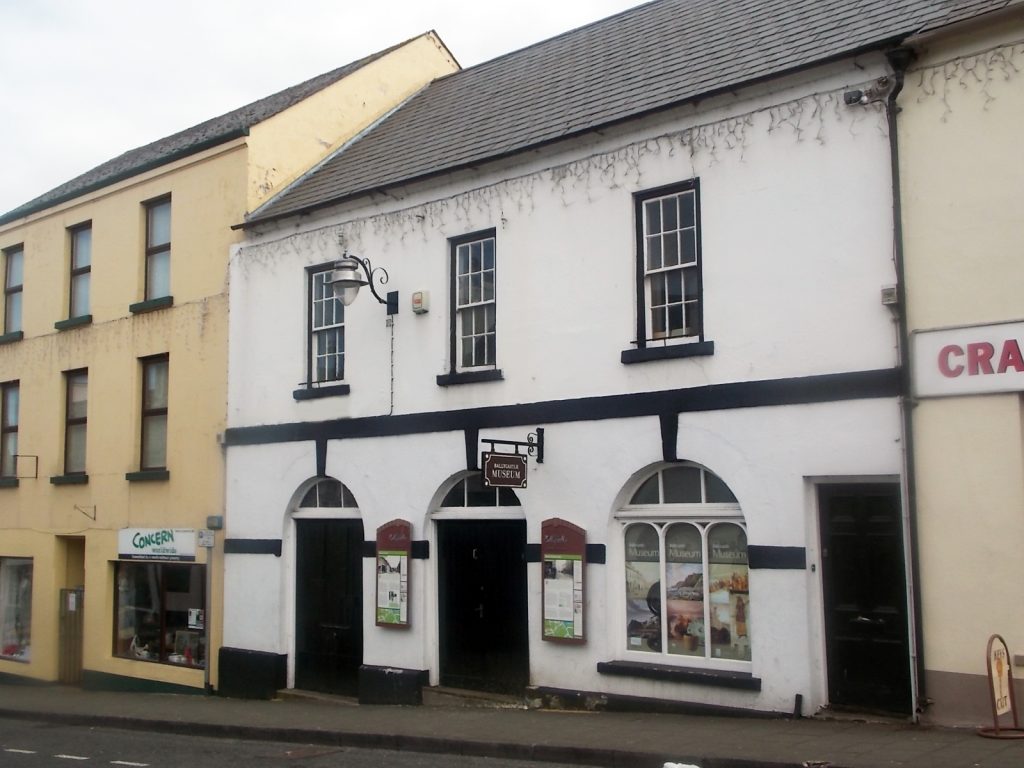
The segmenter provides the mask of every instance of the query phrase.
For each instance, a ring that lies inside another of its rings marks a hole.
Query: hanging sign
[[[121,559],[136,560],[179,561],[194,561],[196,552],[196,529],[172,529],[168,528],[142,529],[125,528],[118,531],[118,554]]]
[[[527,488],[527,457],[519,455],[495,453],[483,453],[483,474],[485,486],[493,487]]]
[[[376,625],[384,627],[409,627],[408,609],[409,595],[409,569],[411,546],[411,523],[404,520],[393,520],[377,529],[376,547],[377,551],[376,616]]]
[[[585,530],[562,519],[554,518],[541,522],[541,545],[543,605],[542,640],[580,644],[585,642],[584,619]]]
[[[1024,732],[1019,726],[1016,706],[1010,655],[1004,639],[999,634],[993,634],[989,639],[987,647],[986,660],[989,689],[993,714],[993,726],[980,728],[978,734],[992,738],[1017,739],[1024,738]],[[1000,726],[1000,717],[1009,713],[1012,718],[1012,726]]]

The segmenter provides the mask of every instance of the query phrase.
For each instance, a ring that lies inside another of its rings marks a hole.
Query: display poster
[[[409,571],[411,544],[411,524],[404,520],[394,520],[378,528],[376,546],[377,551],[376,618],[376,625],[384,627],[408,627]]]
[[[660,545],[658,532],[652,525],[645,523],[636,523],[628,526],[625,533],[625,557],[627,650],[635,651],[660,652],[662,648],[660,594]]]
[[[541,554],[543,573],[543,640],[571,643],[585,643],[584,622],[585,530],[561,519],[553,518],[542,522],[541,533]]]
[[[705,617],[703,573],[703,549],[700,529],[690,523],[678,523],[670,526],[666,534],[666,558],[668,649],[669,654],[705,657]]]
[[[749,583],[746,536],[745,532],[740,526],[730,523],[719,523],[710,527],[708,532],[710,623],[709,633],[712,657],[747,661],[751,661]]]

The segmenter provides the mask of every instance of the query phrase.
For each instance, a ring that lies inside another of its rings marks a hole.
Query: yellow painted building
[[[210,549],[208,525],[215,529],[224,509],[224,459],[219,438],[226,421],[228,264],[231,247],[242,238],[231,226],[431,80],[459,67],[435,33],[426,34],[121,156],[0,217],[0,273],[4,284],[0,336],[0,679],[79,682],[92,687],[201,689],[217,681],[216,654],[221,635],[220,536]]]
[[[1018,592],[1024,572],[1024,417],[1021,394],[1024,389],[1024,323],[1024,262],[1021,258],[1024,239],[1024,151],[1021,144],[1024,107],[1024,12],[1019,2],[1015,10],[913,41],[918,57],[907,75],[899,124],[907,298],[914,398],[912,409],[924,678],[923,719],[934,722],[977,725],[992,723],[992,699],[986,673],[986,648],[990,634],[999,633],[1009,646],[1011,663],[1024,661],[1024,612]],[[1024,666],[1013,664],[1015,676],[1024,679]],[[1017,686],[1018,701],[1024,701],[1024,688]]]

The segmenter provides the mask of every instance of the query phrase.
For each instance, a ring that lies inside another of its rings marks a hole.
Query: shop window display
[[[684,657],[714,664],[717,660],[747,662],[751,660],[751,613],[746,533],[736,499],[721,480],[698,466],[682,465],[658,471],[640,485],[628,504],[618,515],[624,526],[626,609],[626,651],[662,656],[667,660]]]
[[[204,667],[206,663],[204,626],[205,618],[205,566],[197,565],[143,562],[116,562],[115,569],[117,623],[114,654],[121,657],[195,667]]]
[[[32,588],[32,560],[25,558],[0,558],[0,658],[28,662],[31,658],[31,610]]]

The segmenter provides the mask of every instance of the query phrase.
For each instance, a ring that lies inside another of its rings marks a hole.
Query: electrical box
[[[429,291],[417,291],[412,293],[412,311],[416,314],[423,314],[429,311]]]

